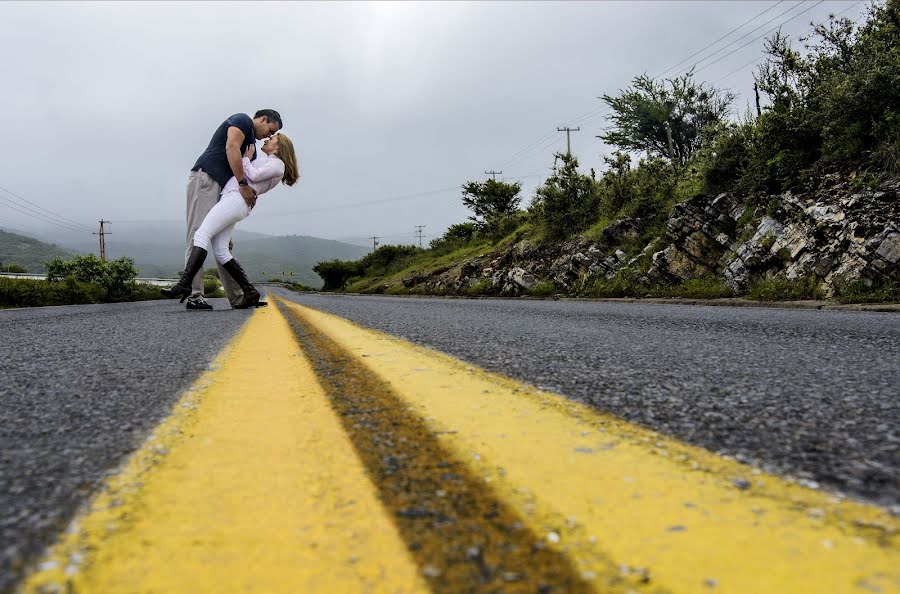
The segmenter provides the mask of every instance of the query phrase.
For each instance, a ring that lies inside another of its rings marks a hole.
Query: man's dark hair
[[[277,122],[279,129],[283,128],[283,124],[282,119],[280,115],[277,111],[270,109],[263,109],[257,111],[254,116],[254,118],[265,117],[271,122]]]

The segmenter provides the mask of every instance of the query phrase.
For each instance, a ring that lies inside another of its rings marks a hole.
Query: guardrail
[[[155,278],[136,278],[135,281],[156,286],[170,286],[179,280],[177,279]],[[0,272],[0,277],[37,280],[44,280],[47,278],[45,273],[41,275],[26,273],[16,273]]]

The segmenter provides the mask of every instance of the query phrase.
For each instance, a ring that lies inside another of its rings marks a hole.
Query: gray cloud
[[[186,173],[224,116],[270,106],[280,111],[300,153],[303,178],[297,186],[270,191],[241,228],[259,232],[340,238],[410,234],[421,223],[432,236],[467,217],[456,191],[350,209],[323,210],[337,206],[457,186],[500,165],[561,123],[602,106],[597,96],[624,88],[637,73],[657,74],[775,3],[767,2],[339,3],[114,3],[1,3],[0,12],[5,31],[0,43],[4,85],[0,105],[12,129],[0,151],[0,185],[64,216],[92,225],[101,217],[115,221],[182,219]],[[565,148],[565,134],[553,134],[533,153],[502,166],[506,177],[546,175],[554,150]],[[600,116],[583,122],[572,143],[585,168],[601,169]],[[761,40],[700,73],[712,82],[760,55]],[[793,35],[855,2],[824,2],[784,26]],[[750,67],[718,83],[737,91],[740,112],[752,97]],[[26,228],[35,221],[0,207],[0,226]],[[797,3],[784,2],[747,30]],[[529,196],[540,177],[522,179]],[[865,10],[861,3],[846,14],[855,18]],[[816,4],[809,1],[784,18]]]

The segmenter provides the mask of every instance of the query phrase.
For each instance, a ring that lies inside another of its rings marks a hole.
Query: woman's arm
[[[267,159],[259,166],[245,157],[242,160],[244,171],[248,179],[254,182],[258,182],[277,177],[280,179],[284,174],[284,164],[280,159],[273,157]]]

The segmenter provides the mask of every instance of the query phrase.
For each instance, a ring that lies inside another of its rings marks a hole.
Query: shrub
[[[900,281],[892,280],[881,280],[867,284],[861,281],[835,285],[835,297],[842,304],[863,303],[900,302]]]
[[[568,154],[557,154],[557,158],[562,161],[562,165],[536,191],[535,199],[531,207],[532,215],[542,223],[549,238],[560,239],[579,232],[588,227],[599,216],[600,196],[596,184],[590,176],[578,173],[578,159]]]
[[[430,242],[430,249],[434,255],[441,255],[449,253],[466,245],[476,237],[478,230],[476,223],[461,223],[450,226],[443,236],[435,239]]]
[[[4,272],[13,273],[25,273],[27,272],[26,268],[20,265],[14,263],[5,264],[0,267],[0,271]]]
[[[542,282],[537,284],[529,291],[530,295],[537,297],[548,297],[554,295],[557,291],[555,284],[551,282]]]
[[[482,182],[468,182],[463,185],[463,204],[473,212],[474,216],[470,217],[479,230],[483,230],[490,235],[502,235],[508,224],[509,219],[517,212],[520,201],[521,182],[516,182],[511,184],[492,179]]]
[[[0,278],[0,307],[34,307],[91,304],[110,302],[108,290],[96,283],[80,281],[71,275],[55,281],[28,279]],[[159,287],[143,283],[130,283],[127,301],[138,301],[163,299]]]
[[[220,297],[224,296],[224,292],[222,288],[222,285],[217,276],[214,276],[210,274],[204,274],[203,281],[203,292],[206,297]]]
[[[358,262],[354,261],[344,261],[337,259],[318,263],[313,269],[322,279],[324,284],[322,290],[325,291],[337,291],[344,290],[351,278],[361,275],[361,268]]]
[[[79,282],[90,283],[100,286],[104,291],[104,300],[110,302],[131,300],[134,289],[134,280],[139,272],[131,258],[125,257],[110,261],[104,261],[92,254],[73,257],[69,260],[63,260],[58,257],[47,263],[47,281],[53,283],[70,277]]]
[[[357,262],[358,268],[358,275],[363,276],[383,276],[397,270],[403,268],[405,263],[414,255],[423,251],[418,247],[410,245],[384,245],[371,252]]]
[[[746,122],[741,124],[732,124],[719,127],[711,137],[710,142],[702,149],[698,155],[699,166],[704,180],[704,189],[707,193],[712,194],[732,190],[737,182],[744,176],[750,162],[752,145],[753,123]]]
[[[750,284],[748,290],[748,298],[755,300],[777,301],[781,300],[822,299],[824,295],[820,288],[821,280],[814,276],[803,277],[795,279],[789,279],[779,276],[771,278],[754,280]]]

